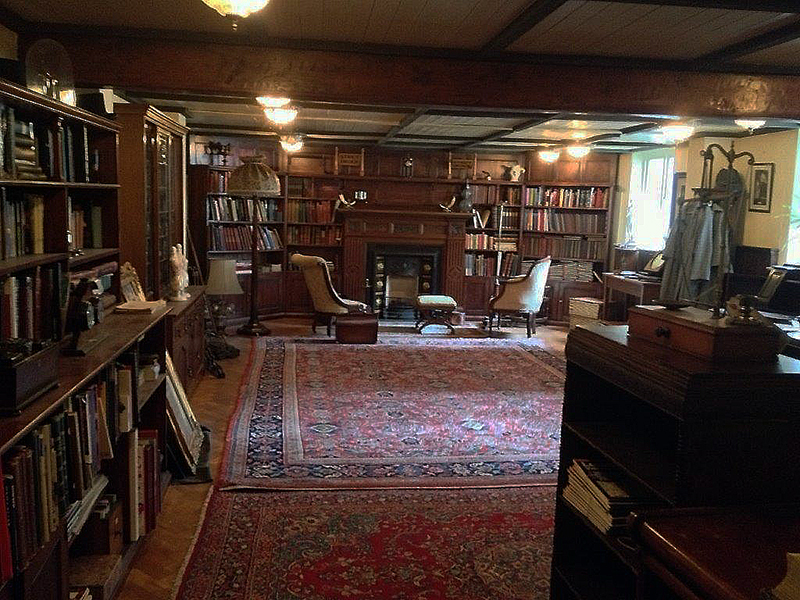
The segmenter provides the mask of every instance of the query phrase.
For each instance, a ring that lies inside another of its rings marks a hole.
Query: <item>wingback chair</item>
[[[316,325],[321,322],[327,324],[327,335],[331,336],[331,326],[337,315],[369,311],[368,306],[364,303],[341,298],[333,287],[327,263],[323,258],[316,256],[308,256],[297,253],[291,256],[291,263],[302,270],[307,287],[312,299],[315,313],[312,325],[312,331],[316,332]]]
[[[547,279],[552,258],[547,257],[533,263],[527,274],[523,274],[504,281],[500,286],[499,292],[489,302],[489,331],[492,331],[494,317],[497,316],[498,326],[502,315],[526,315],[528,338],[535,332],[535,315],[541,308],[544,298]]]

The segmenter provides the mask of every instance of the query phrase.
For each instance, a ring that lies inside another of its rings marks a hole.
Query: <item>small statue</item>
[[[185,255],[181,243],[171,248],[170,263],[171,278],[170,283],[170,293],[169,300],[174,301],[186,301],[190,298],[190,294],[185,291],[189,284],[188,269],[188,261]]]
[[[508,181],[516,182],[520,181],[521,176],[525,173],[525,169],[521,166],[517,164],[518,165],[503,165],[504,172],[503,174],[503,178]]]
[[[452,212],[452,208],[455,204],[458,198],[458,196],[457,195],[453,195],[449,203],[445,205],[446,204],[439,204],[439,207],[443,209],[446,212]]]

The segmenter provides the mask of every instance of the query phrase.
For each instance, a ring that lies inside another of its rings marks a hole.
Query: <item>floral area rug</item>
[[[333,488],[386,488],[523,486],[553,483],[557,467],[563,390],[563,362],[541,350],[501,340],[418,338],[414,343],[400,336],[377,345],[345,345],[266,339],[255,341],[251,366],[242,386],[239,402],[228,432],[221,485],[225,487],[309,490]]]
[[[203,525],[174,597],[179,600],[545,600],[548,596],[552,540],[554,487],[532,487],[503,489],[394,491],[290,492],[281,495],[241,492],[213,492]]]

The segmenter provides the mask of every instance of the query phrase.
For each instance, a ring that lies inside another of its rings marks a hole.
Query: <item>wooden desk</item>
[[[603,311],[603,317],[606,321],[611,318],[610,310],[610,306],[613,294],[615,291],[625,295],[636,297],[636,304],[649,304],[660,295],[660,282],[645,281],[612,273],[603,273],[603,296],[604,300]]]
[[[639,598],[710,600],[757,600],[761,589],[775,587],[786,575],[786,553],[800,550],[800,506],[776,508],[756,507],[749,509],[697,509],[671,510],[638,517],[633,520],[633,532],[642,549],[642,570],[640,574]]]

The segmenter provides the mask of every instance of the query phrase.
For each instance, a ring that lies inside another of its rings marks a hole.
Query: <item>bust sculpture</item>
[[[169,300],[174,301],[187,301],[191,296],[185,291],[189,284],[188,269],[188,261],[185,255],[181,244],[172,247],[170,258],[170,271],[171,275],[170,284],[170,293]]]

